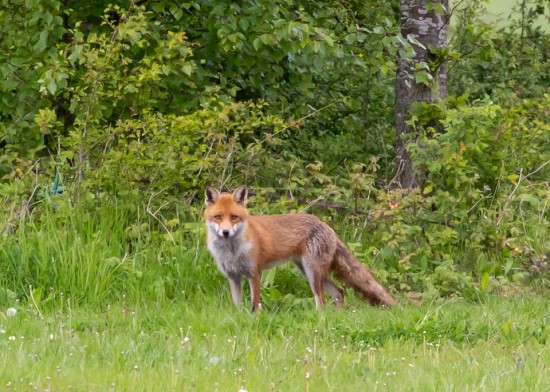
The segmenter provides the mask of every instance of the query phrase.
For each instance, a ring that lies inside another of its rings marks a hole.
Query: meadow
[[[233,309],[228,296],[221,288],[210,296],[201,295],[192,301],[181,298],[166,304],[120,302],[100,307],[81,306],[73,308],[69,301],[60,301],[52,310],[45,312],[30,304],[19,308],[15,316],[4,316],[0,322],[0,380],[5,390],[76,390],[279,391],[347,391],[356,390],[413,391],[543,391],[550,389],[550,353],[548,349],[548,302],[542,297],[521,295],[513,298],[492,297],[473,304],[460,298],[443,300],[416,306],[402,300],[392,309],[372,308],[352,298],[346,307],[340,311],[330,308],[317,312],[310,299],[296,306],[267,310],[258,315]]]
[[[353,390],[438,391],[541,391],[550,389],[549,308],[544,291],[526,287],[497,294],[481,293],[472,300],[457,296],[442,296],[413,303],[402,293],[395,293],[399,303],[391,309],[370,307],[348,290],[344,309],[338,310],[331,306],[317,312],[307,284],[291,264],[263,274],[263,312],[252,315],[246,308],[238,312],[232,305],[225,282],[205,248],[201,218],[197,216],[170,233],[153,230],[144,222],[126,227],[127,216],[114,207],[102,207],[95,216],[73,210],[66,216],[60,207],[55,214],[45,209],[41,219],[24,218],[17,233],[3,238],[2,257],[4,272],[0,295],[0,386],[6,390],[57,390],[296,391],[349,391]]]
[[[521,3],[514,0],[495,0],[487,2],[487,13],[485,20],[490,23],[496,23],[500,27],[506,26],[508,17],[513,13],[515,6],[517,15],[521,14]],[[535,22],[535,26],[539,26],[546,32],[550,31],[550,23],[543,16],[539,16]],[[532,4],[524,2],[528,6]]]

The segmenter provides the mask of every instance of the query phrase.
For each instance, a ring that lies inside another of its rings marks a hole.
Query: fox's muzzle
[[[243,228],[245,227],[242,222],[236,224],[231,227],[226,226],[224,227],[220,227],[221,225],[211,221],[207,221],[207,225],[213,234],[214,232],[217,237],[227,239],[232,238],[236,235],[242,232]]]

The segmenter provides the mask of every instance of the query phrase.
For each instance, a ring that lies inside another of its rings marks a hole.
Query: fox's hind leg
[[[339,308],[343,305],[344,301],[344,291],[341,287],[337,286],[331,278],[327,276],[324,278],[323,283],[324,290],[328,292],[332,297],[333,302],[335,306]]]
[[[316,309],[322,309],[325,305],[325,299],[323,293],[323,281],[321,277],[316,271],[312,271],[312,272],[308,278],[314,296],[316,307]],[[307,268],[306,270],[306,275],[308,275]]]
[[[323,293],[326,289],[330,294],[334,296],[334,293],[338,291],[333,283],[331,287],[331,281],[319,267],[323,264],[316,261],[312,269],[310,259],[302,256],[301,261],[296,261],[295,263],[303,274],[307,279],[315,299],[316,308],[319,309],[325,307],[325,299]],[[329,279],[328,285],[324,282]]]
[[[323,291],[325,291],[330,294],[334,303],[336,307],[340,307],[343,305],[344,297],[344,290],[338,286],[336,284],[331,278],[327,276],[323,278],[313,276],[313,273],[308,273],[304,268],[302,261],[295,261],[296,265],[300,271],[309,282],[313,293],[315,297],[316,307],[319,308],[319,305],[324,306],[325,300],[324,302]],[[322,287],[316,295],[316,290],[317,284],[312,280],[316,279],[322,282]],[[322,300],[317,299],[321,298]]]

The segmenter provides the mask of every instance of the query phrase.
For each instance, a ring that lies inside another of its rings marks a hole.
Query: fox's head
[[[212,187],[207,186],[205,190],[205,201],[206,207],[204,215],[208,229],[219,237],[226,238],[230,238],[243,231],[246,225],[246,220],[248,216],[248,211],[246,207],[248,192],[246,185],[242,185],[231,193],[221,192]]]

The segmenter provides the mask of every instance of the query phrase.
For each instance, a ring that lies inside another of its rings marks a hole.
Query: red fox
[[[248,278],[251,292],[252,311],[257,311],[261,307],[260,292],[260,275],[262,270],[273,267],[286,261],[293,261],[302,273],[308,280],[315,299],[316,309],[322,308],[325,304],[324,291],[330,294],[335,305],[339,307],[343,305],[344,291],[329,277],[329,271],[356,290],[360,297],[374,305],[392,306],[396,300],[376,281],[362,263],[357,260],[329,226],[313,215],[303,214],[290,214],[255,216],[250,216],[246,207],[248,195],[247,186],[241,186],[231,193],[221,192],[208,186],[205,191],[205,217],[207,229],[207,245],[216,262],[219,269],[228,279],[233,302],[238,308],[242,305],[241,284],[242,278]]]

